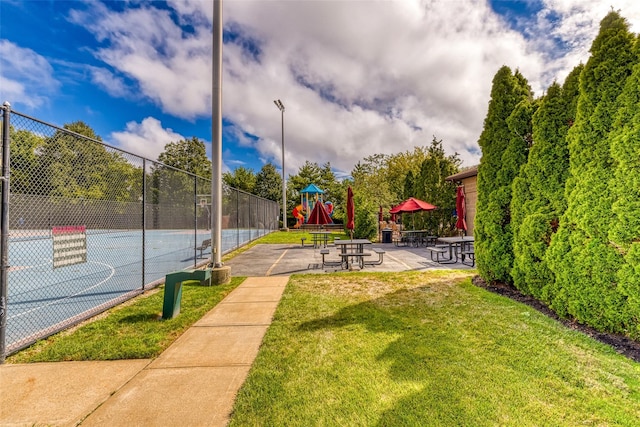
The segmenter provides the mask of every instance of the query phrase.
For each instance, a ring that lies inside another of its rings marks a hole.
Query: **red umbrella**
[[[391,214],[402,213],[411,213],[419,211],[425,211],[434,210],[438,208],[431,204],[412,197],[410,198],[402,202],[398,205],[392,208],[390,211]]]
[[[309,217],[307,221],[308,224],[315,224],[319,225],[330,224],[334,222],[332,220],[329,216],[324,206],[320,200],[317,200],[312,211],[311,212]]]
[[[466,214],[466,206],[464,190],[464,186],[457,186],[456,206],[457,220],[456,224],[456,228],[462,230],[466,231],[467,227],[465,218]]]
[[[349,185],[347,193],[347,209],[346,207],[347,215],[347,221],[346,228],[351,230],[351,238],[353,238],[354,223],[355,215],[355,210],[353,198],[353,192],[351,187]]]
[[[415,198],[411,197],[410,198],[402,202],[398,205],[392,208],[390,211],[391,214],[404,213],[412,213],[420,211],[426,211],[433,210],[437,209],[437,206],[431,204]],[[413,223],[415,221],[412,214]],[[415,222],[414,224],[414,230],[415,228]]]

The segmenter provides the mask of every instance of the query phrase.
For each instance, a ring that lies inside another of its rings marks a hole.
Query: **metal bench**
[[[211,246],[211,239],[205,239],[200,246],[196,247],[197,248],[195,249],[200,251],[200,258],[204,257],[203,256],[203,251]]]

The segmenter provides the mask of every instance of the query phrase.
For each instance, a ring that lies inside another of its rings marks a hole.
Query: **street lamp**
[[[283,229],[288,230],[286,218],[286,191],[285,168],[285,160],[284,137],[284,115],[285,107],[280,99],[274,101],[275,104],[281,112],[282,140],[282,203],[282,209]]]

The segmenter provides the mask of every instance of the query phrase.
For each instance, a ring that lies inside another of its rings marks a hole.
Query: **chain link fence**
[[[202,244],[211,237],[211,184],[210,180],[116,149],[97,140],[43,122],[4,107],[2,113],[2,153],[3,165],[0,256],[0,362],[6,356],[137,295],[163,282],[165,275],[173,271],[201,266],[210,262],[211,247]],[[278,229],[279,208],[278,203],[223,186],[222,227],[221,252],[226,253],[268,233]]]

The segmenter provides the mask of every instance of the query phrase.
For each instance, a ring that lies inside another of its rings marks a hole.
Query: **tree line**
[[[211,162],[206,155],[205,142],[195,137],[168,143],[148,171],[144,171],[141,158],[111,149],[102,143],[101,137],[86,123],[79,121],[63,125],[68,132],[57,130],[50,136],[24,129],[10,128],[12,181],[11,188],[13,193],[54,198],[73,203],[85,200],[97,200],[139,203],[142,192],[143,175],[147,173],[146,182],[149,203],[177,207],[187,207],[193,205],[194,177],[174,170],[186,171],[207,181],[211,176]],[[333,220],[338,223],[346,222],[346,196],[348,185],[354,189],[356,206],[355,235],[364,238],[374,237],[377,233],[378,213],[382,209],[385,219],[389,219],[388,209],[409,197],[416,197],[438,206],[438,210],[424,215],[418,214],[411,218],[410,226],[429,229],[438,234],[446,234],[454,228],[455,184],[444,180],[447,176],[457,172],[461,163],[457,154],[446,156],[442,141],[434,137],[430,145],[414,147],[412,151],[393,154],[377,154],[366,157],[355,165],[349,177],[337,177],[329,161],[321,166],[314,162],[306,161],[295,174],[288,174],[286,185],[288,226],[294,226],[292,211],[300,202],[300,190],[312,183],[324,190],[324,201],[331,201],[334,207]],[[273,164],[267,163],[257,172],[242,166],[222,174],[223,181],[227,186],[274,201],[282,201],[282,177]],[[210,183],[196,179],[197,194],[210,193]]]
[[[599,32],[592,44],[587,62],[576,66],[562,84],[554,82],[542,97],[535,99],[525,78],[517,71],[502,66],[493,79],[490,104],[479,141],[482,152],[478,173],[478,200],[475,227],[476,255],[479,272],[485,280],[511,283],[521,291],[546,303],[559,314],[603,330],[640,337],[640,44],[639,37],[630,32],[628,22],[613,10],[601,21]]]

